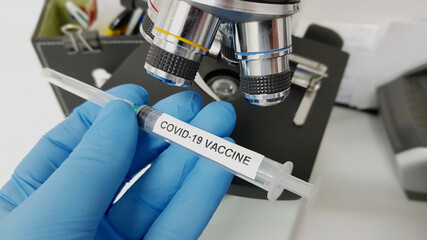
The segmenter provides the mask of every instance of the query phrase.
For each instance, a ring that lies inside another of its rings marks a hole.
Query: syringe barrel
[[[189,151],[196,155],[210,160],[214,163],[237,176],[267,191],[269,200],[276,200],[281,194],[285,188],[290,191],[303,197],[309,199],[309,202],[313,202],[319,187],[319,180],[315,186],[291,175],[292,168],[293,166],[291,162],[287,162],[282,165],[260,154],[223,139],[151,108],[145,105],[136,109],[136,111],[140,128],[148,133],[159,137],[170,143]],[[51,83],[99,105],[104,106],[109,102],[116,100],[121,100],[126,102],[133,107],[137,107],[131,102],[125,99],[121,99],[94,87],[70,77],[50,69],[43,69],[43,76],[48,79]]]
[[[292,163],[289,162],[283,166],[282,164],[265,157],[264,156],[257,170],[255,178],[253,179],[227,167],[219,163],[214,159],[208,158],[201,153],[190,150],[180,142],[174,141],[167,137],[160,135],[154,131],[154,129],[160,117],[164,114],[148,106],[144,105],[137,110],[138,122],[141,129],[146,132],[161,138],[170,143],[191,152],[196,155],[210,160],[224,169],[245,180],[269,192],[268,197],[271,200],[276,200],[285,189],[280,184],[281,175],[284,170],[288,174],[290,174],[292,170]],[[175,124],[184,125],[188,124],[174,118]],[[228,144],[236,145],[233,142]],[[208,135],[210,133],[204,132]]]

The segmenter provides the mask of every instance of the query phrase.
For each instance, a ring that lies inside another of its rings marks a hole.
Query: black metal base
[[[324,80],[304,126],[298,127],[293,124],[293,119],[305,93],[305,89],[293,86],[290,95],[283,103],[270,107],[260,107],[254,106],[247,102],[243,94],[229,101],[236,108],[237,118],[237,124],[231,137],[239,144],[243,146],[263,154],[270,158],[281,162],[292,161],[294,165],[293,175],[305,180],[309,179],[324,132],[327,124],[347,61],[348,55],[340,50],[312,40],[294,38],[294,53],[321,62],[329,66],[329,77]],[[158,101],[177,92],[190,90],[198,92],[202,97],[205,104],[214,101],[195,84],[191,87],[186,89],[166,85],[158,81],[146,73],[143,67],[149,44],[143,44],[123,63],[103,88],[108,89],[115,86],[127,83],[133,83],[143,86],[150,94],[150,106]],[[229,65],[220,58],[205,57],[201,63],[199,71],[204,80],[208,81],[218,75],[224,75],[239,79],[239,66]],[[229,190],[229,194],[255,198],[266,199],[266,192],[236,177]],[[289,192],[285,191],[279,199],[286,200],[297,199],[297,196]]]

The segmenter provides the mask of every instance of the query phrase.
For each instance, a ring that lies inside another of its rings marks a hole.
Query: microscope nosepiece
[[[290,92],[292,73],[290,69],[288,55],[292,52],[290,16],[298,11],[298,0],[282,0],[278,2],[235,0],[204,1],[194,0],[150,0],[149,11],[141,27],[141,33],[147,41],[151,43],[144,66],[148,74],[169,85],[184,87],[191,86],[198,71],[203,57],[207,55],[219,28],[222,35],[220,56],[229,64],[240,64],[240,88],[246,98],[251,104],[259,106],[270,106],[283,102]],[[279,9],[278,14],[272,14]],[[220,28],[221,20],[224,21]]]
[[[240,70],[240,87],[246,99],[252,104],[260,106],[271,106],[283,102],[290,92],[292,74],[289,65],[288,54],[292,52],[290,16],[270,20],[239,23],[234,24],[235,57],[239,60]]]
[[[218,18],[183,1],[171,0],[161,8],[153,27],[153,32],[154,38],[148,53],[144,67],[148,73],[163,82],[170,85],[182,87],[187,87],[191,86],[196,74],[199,69],[203,56],[207,55],[216,35],[220,22]]]

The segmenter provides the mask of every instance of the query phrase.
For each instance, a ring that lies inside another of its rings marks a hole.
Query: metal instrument
[[[149,0],[147,16],[141,26],[141,31],[144,38],[152,44],[146,59],[144,66],[148,73],[165,83],[174,86],[187,87],[191,86],[199,69],[202,58],[208,54],[217,35],[219,28],[221,36],[221,55],[226,62],[240,65],[240,89],[248,101],[252,104],[260,106],[272,106],[284,101],[289,94],[293,75],[289,63],[289,55],[292,51],[291,28],[291,16],[299,11],[299,0],[187,0]]]

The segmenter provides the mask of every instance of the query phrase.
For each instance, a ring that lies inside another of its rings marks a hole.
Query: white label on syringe
[[[242,147],[188,124],[166,114],[162,114],[157,120],[153,129],[153,132],[180,145],[193,151],[202,156],[210,159],[234,171],[250,178],[255,179],[259,167],[264,157],[263,155]]]

